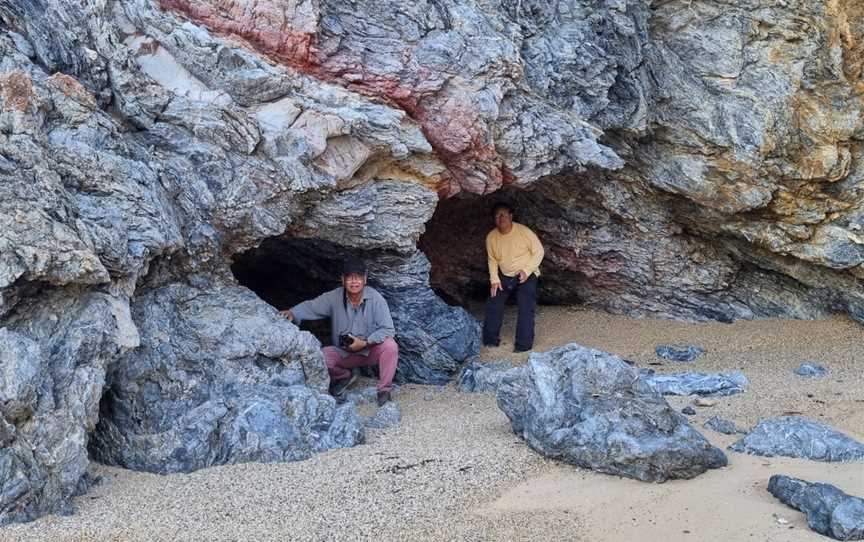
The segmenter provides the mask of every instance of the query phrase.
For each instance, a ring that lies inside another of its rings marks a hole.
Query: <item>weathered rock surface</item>
[[[661,482],[671,478],[691,478],[711,469],[727,465],[726,456],[689,425],[685,418],[671,408],[661,395],[630,366],[616,356],[572,344],[545,353],[531,354],[526,369],[516,368],[506,373],[498,389],[498,404],[508,417],[514,432],[541,454],[605,473],[626,476],[645,481]]]
[[[712,373],[688,372],[660,374],[648,369],[640,369],[641,377],[651,384],[659,393],[666,395],[727,396],[744,392],[749,381],[743,373],[738,371],[723,373]]]
[[[175,282],[142,295],[132,304],[133,317],[141,333],[141,347],[116,360],[108,374],[107,389],[91,448],[95,458],[101,462],[158,473],[187,472],[213,465],[250,461],[279,461],[303,459],[326,449],[351,446],[363,441],[362,423],[352,405],[337,407],[335,399],[323,393],[329,382],[317,339],[282,320],[247,290],[237,287],[191,286]]]
[[[833,485],[822,483],[813,483],[782,475],[773,475],[769,480],[768,491],[782,502],[805,513],[809,527],[819,533],[841,541],[864,540],[864,499],[848,495]]]
[[[841,310],[864,322],[860,265],[864,256],[860,239],[864,145],[864,91],[860,84],[864,55],[858,36],[864,34],[864,13],[857,2],[747,0],[734,2],[676,0],[652,6],[640,67],[628,74],[644,104],[642,128],[619,121],[603,123],[607,143],[626,162],[622,170],[592,170],[587,176],[562,173],[541,179],[530,193],[507,190],[501,196],[516,205],[518,219],[535,229],[547,249],[539,286],[541,297],[556,302],[579,302],[621,313],[662,315],[673,318],[726,321],[771,316],[811,318]],[[491,201],[466,199],[442,202],[421,245],[433,258],[433,286],[453,299],[464,299],[470,291],[482,292],[486,282],[482,239],[491,227]],[[456,232],[465,251],[446,251]],[[610,94],[610,106],[618,97],[635,95],[622,90]],[[639,13],[630,2],[627,13]],[[563,17],[556,21],[566,33]]]
[[[467,311],[459,307],[450,306],[436,296],[428,285],[429,263],[425,256],[417,250],[410,258],[399,262],[383,259],[373,263],[369,271],[375,275],[372,282],[387,299],[396,328],[399,347],[399,364],[397,368],[398,380],[426,384],[444,384],[454,375],[464,361],[479,354],[480,345],[480,325]]]
[[[89,463],[87,449],[88,440],[99,418],[99,402],[103,392],[106,369],[114,358],[138,346],[139,338],[125,303],[106,294],[86,293],[76,298],[56,289],[35,301],[22,301],[19,306],[26,318],[11,316],[0,329],[0,524],[29,520],[48,513],[68,513],[72,512],[71,497],[87,487],[86,474]]]
[[[857,461],[864,460],[864,444],[857,441],[830,427],[799,416],[781,416],[760,421],[746,436],[728,447],[732,451],[764,456],[781,456],[829,462],[840,461]]]
[[[497,392],[499,386],[505,373],[513,368],[512,362],[502,361],[486,363],[482,363],[477,361],[471,361],[462,368],[457,379],[457,386],[460,391],[466,392],[493,393]]]

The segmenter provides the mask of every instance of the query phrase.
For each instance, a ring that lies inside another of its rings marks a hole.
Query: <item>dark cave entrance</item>
[[[275,237],[264,240],[259,246],[235,255],[231,267],[232,272],[239,283],[253,291],[263,300],[280,310],[289,308],[305,300],[311,299],[340,285],[341,280],[340,271],[342,262],[348,255],[369,260],[369,254],[353,251],[324,240],[290,237]],[[304,322],[301,327],[312,332],[325,345],[330,344],[329,320]],[[370,275],[370,283],[375,280]]]
[[[538,291],[538,304],[555,305],[578,305],[584,303],[580,293],[587,283],[581,274],[559,264],[556,252],[561,250],[555,246],[557,232],[548,228],[563,211],[540,192],[506,188],[491,196],[460,195],[440,202],[417,246],[431,262],[430,285],[437,294],[450,304],[463,306],[476,315],[482,315],[482,307],[489,295],[489,281],[485,243],[486,234],[494,227],[493,208],[500,201],[514,207],[514,220],[528,226],[538,235],[545,251]],[[515,295],[508,303],[515,304]]]

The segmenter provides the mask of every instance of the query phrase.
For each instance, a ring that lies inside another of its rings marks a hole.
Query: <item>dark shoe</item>
[[[528,352],[532,350],[532,348],[523,348],[516,346],[513,351],[515,353],[519,353]]]
[[[500,346],[500,341],[487,341],[483,340],[483,346],[488,347],[496,347]]]
[[[357,378],[356,374],[352,373],[350,377],[333,382],[330,387],[330,393],[335,397],[340,396],[351,384],[355,382]]]
[[[387,402],[391,401],[391,396],[390,391],[379,391],[377,394],[377,405],[380,407],[384,406]]]

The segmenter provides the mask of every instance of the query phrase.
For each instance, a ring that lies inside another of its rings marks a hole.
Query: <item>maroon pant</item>
[[[383,342],[370,347],[369,355],[353,354],[343,357],[337,348],[330,346],[324,347],[322,350],[331,379],[338,380],[350,377],[352,368],[357,367],[379,365],[379,381],[377,387],[378,391],[390,391],[398,362],[398,346],[394,339],[388,338]]]

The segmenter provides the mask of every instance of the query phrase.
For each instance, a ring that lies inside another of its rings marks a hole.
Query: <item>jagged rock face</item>
[[[193,276],[231,311],[232,262],[267,242],[308,242],[311,256],[294,265],[331,266],[334,259],[315,252],[330,245],[368,259],[395,309],[409,380],[440,382],[476,350],[476,324],[464,313],[445,305],[429,291],[429,268],[416,243],[431,261],[431,284],[452,302],[486,289],[484,241],[494,190],[515,203],[521,220],[536,230],[547,248],[540,296],[548,302],[580,302],[618,312],[723,320],[769,316],[811,317],[838,310],[864,321],[860,204],[862,195],[864,10],[855,0],[715,1],[581,0],[500,0],[405,2],[153,0],[13,0],[0,3],[0,328],[7,328],[13,380],[5,385],[13,426],[43,393],[33,382],[61,376],[43,357],[62,342],[42,306],[84,307],[97,298],[125,313]],[[80,454],[53,491],[43,492],[38,472],[58,472],[44,456],[14,464],[0,480],[21,506],[4,504],[13,520],[64,507],[87,463]],[[123,386],[124,364],[148,348],[125,338],[106,339],[93,363],[112,374],[112,386]],[[59,443],[62,431],[80,431],[72,440],[84,451],[95,417],[41,428]],[[280,277],[271,304],[324,288],[317,278],[301,284]],[[103,391],[97,377],[89,387],[68,389],[69,401],[89,404]],[[93,336],[116,337],[117,322],[107,319],[94,323]],[[264,318],[265,333],[288,333],[289,324]],[[217,364],[232,361],[216,344],[204,343]],[[305,389],[320,390],[321,381],[308,380]],[[140,321],[120,336],[137,334]]]
[[[56,289],[42,295],[39,300],[23,302],[19,314],[6,319],[0,330],[0,523],[33,519],[47,513],[70,513],[71,497],[86,488],[87,452],[88,434],[92,432],[99,418],[99,402],[103,392],[106,368],[116,357],[138,346],[139,337],[125,304],[106,294],[82,291],[76,298]]]
[[[710,469],[725,466],[728,460],[722,451],[713,446],[664,400],[661,394],[633,368],[614,355],[586,348],[574,343],[545,353],[531,355],[527,366],[512,369],[503,375],[497,389],[498,405],[509,418],[514,432],[541,454],[600,472],[631,477],[644,481],[662,482],[674,478],[692,478]]]
[[[539,291],[547,302],[581,302],[616,312],[663,315],[675,318],[728,320],[772,316],[810,318],[841,310],[864,321],[860,279],[863,251],[860,233],[864,146],[864,88],[862,84],[864,10],[858,2],[764,1],[707,2],[690,0],[653,3],[640,69],[633,72],[647,101],[643,132],[608,123],[605,141],[625,162],[624,168],[611,172],[594,168],[577,176],[567,171],[536,181],[531,193],[513,192],[500,196],[516,204],[518,219],[535,229],[548,250]],[[492,226],[489,200],[443,201],[421,246],[433,259],[433,285],[453,299],[462,299],[486,279],[482,238]],[[457,223],[459,243],[470,248],[459,253],[443,250],[452,241]]]
[[[171,284],[140,296],[133,303],[132,314],[141,334],[141,346],[117,360],[109,370],[107,391],[101,405],[100,418],[90,447],[100,462],[159,473],[186,472],[213,465],[250,461],[279,461],[303,459],[326,449],[351,446],[363,441],[362,423],[352,406],[336,407],[334,398],[318,393],[326,390],[329,380],[318,342],[308,333],[299,331],[266,307],[248,290],[236,287],[214,287]]]

